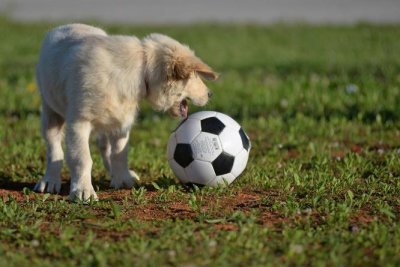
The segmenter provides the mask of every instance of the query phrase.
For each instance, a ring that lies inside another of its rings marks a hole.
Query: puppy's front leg
[[[90,122],[84,121],[73,122],[67,123],[66,138],[66,148],[67,156],[66,158],[71,174],[70,200],[76,199],[87,200],[91,198],[97,199],[97,196],[91,183],[91,176],[92,160],[90,154],[89,143],[89,139],[92,128]]]
[[[60,177],[64,156],[62,148],[63,130],[64,124],[64,120],[61,116],[56,113],[43,101],[42,103],[41,126],[43,138],[45,139],[46,143],[47,165],[46,172],[44,176],[35,186],[34,190],[40,192],[44,192],[45,190],[50,193],[59,193],[61,188],[61,177]]]
[[[110,136],[111,150],[111,154],[110,158],[111,164],[111,182],[110,186],[117,189],[120,188],[132,188],[136,183],[139,179],[137,174],[133,171],[129,170],[128,165],[128,149],[129,131],[122,134]]]

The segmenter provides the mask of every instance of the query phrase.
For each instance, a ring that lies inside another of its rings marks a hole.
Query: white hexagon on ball
[[[208,185],[214,178],[215,180],[215,173],[212,165],[208,162],[198,160],[194,160],[185,170],[186,174],[187,172],[188,181],[191,183],[203,185]]]
[[[218,112],[212,111],[200,111],[202,112],[198,112],[191,114],[189,118],[193,119],[197,119],[199,120],[210,117],[215,117],[217,113]]]
[[[174,159],[170,159],[169,161],[169,165],[170,165],[172,170],[176,176],[177,176],[182,183],[188,183],[189,181],[185,172],[184,168],[179,165]]]
[[[217,112],[216,117],[223,123],[228,127],[230,127],[234,130],[239,130],[241,127],[236,121],[229,116],[225,114]]]
[[[187,119],[187,120],[183,122],[181,126],[176,129],[175,133],[176,139],[178,143],[185,143],[190,144],[196,136],[200,134],[201,132],[201,128],[200,121],[196,119]]]
[[[170,136],[168,143],[167,150],[167,156],[168,160],[174,159],[173,158],[173,157],[176,145],[177,144],[176,139],[175,132],[173,132]]]
[[[214,187],[221,185],[230,184],[237,178],[232,173],[228,173],[228,174],[218,176],[206,185]]]
[[[243,172],[247,164],[248,160],[249,153],[248,152],[246,149],[243,149],[239,154],[235,156],[234,164],[233,165],[231,172],[233,175],[237,177],[238,176]]]
[[[224,151],[233,156],[235,156],[240,152],[243,150],[243,146],[241,137],[239,133],[240,125],[238,129],[237,127],[233,128],[229,126],[224,128],[224,129],[218,137],[222,145],[223,151]]]

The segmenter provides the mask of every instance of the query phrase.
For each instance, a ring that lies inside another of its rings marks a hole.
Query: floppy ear
[[[217,80],[219,76],[218,73],[214,72],[211,68],[200,60],[198,59],[193,66],[193,70],[198,73],[201,77],[208,80],[213,80],[211,81]]]
[[[183,58],[176,58],[170,61],[167,68],[167,78],[170,80],[181,80],[189,78],[192,71],[193,71],[188,61]]]
[[[218,74],[212,70],[209,66],[202,62],[199,58],[195,57],[184,57],[180,58],[175,58],[171,60],[167,66],[167,79],[179,80],[188,79],[191,73],[195,71],[203,78],[209,80],[214,80],[218,79]]]

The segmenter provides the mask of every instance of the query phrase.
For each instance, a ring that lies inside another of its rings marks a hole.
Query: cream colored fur
[[[111,186],[115,188],[131,188],[139,178],[134,172],[129,170],[127,160],[129,132],[137,114],[139,101],[144,98],[148,100],[156,110],[168,111],[175,116],[179,115],[179,107],[182,100],[188,98],[196,105],[207,104],[209,91],[199,76],[213,81],[218,76],[187,47],[165,35],[152,34],[141,40],[132,36],[109,36],[102,29],[82,24],[71,24],[55,28],[48,33],[43,44],[37,69],[37,80],[42,98],[42,134],[46,142],[47,156],[47,167],[44,177],[35,185],[35,191],[55,193],[60,191],[61,183],[60,174],[64,157],[62,146],[63,136],[65,132],[66,152],[66,160],[71,173],[70,199],[98,198],[91,182],[92,161],[89,148],[89,139],[92,132],[97,134],[98,146],[101,152],[104,164],[111,177]]]

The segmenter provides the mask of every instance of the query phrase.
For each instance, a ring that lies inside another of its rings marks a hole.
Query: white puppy
[[[91,182],[92,161],[89,148],[89,138],[91,133],[95,131],[104,164],[111,177],[111,186],[115,188],[132,188],[138,176],[127,168],[127,147],[130,128],[134,122],[140,100],[146,98],[156,110],[169,111],[172,115],[186,117],[188,111],[187,98],[197,105],[206,105],[210,93],[200,77],[214,81],[218,76],[187,47],[164,35],[152,34],[141,40],[132,36],[109,36],[102,29],[82,24],[71,24],[55,28],[47,34],[42,47],[36,75],[42,98],[42,114],[41,118],[42,132],[47,147],[47,168],[44,176],[35,186],[35,191],[54,193],[59,192],[61,185],[60,173],[64,156],[62,144],[65,127],[66,143],[66,160],[71,173],[70,199],[86,199],[97,197]]]

